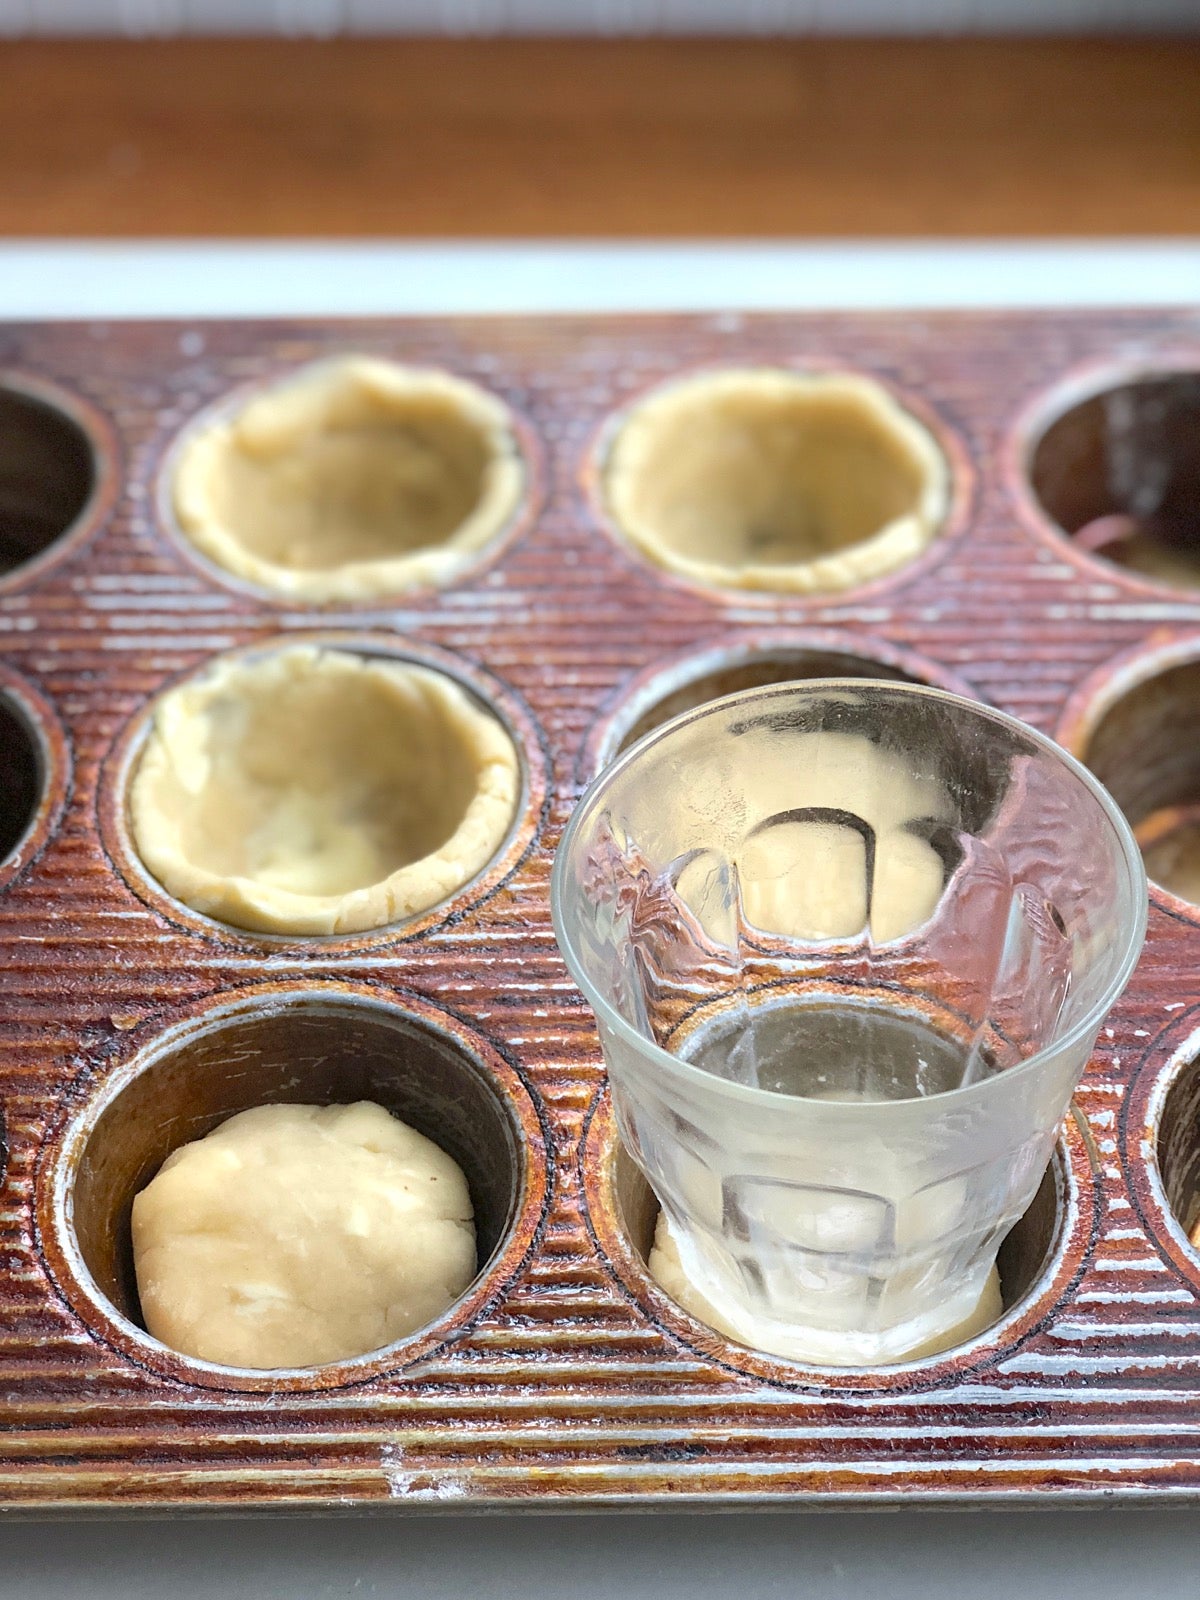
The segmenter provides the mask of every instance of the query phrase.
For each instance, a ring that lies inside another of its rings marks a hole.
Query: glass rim
[[[864,1105],[927,1106],[984,1097],[998,1086],[1032,1074],[1047,1059],[1058,1056],[1099,1027],[1125,988],[1142,953],[1149,913],[1148,880],[1142,855],[1129,823],[1108,790],[1086,766],[1049,736],[1012,715],[980,701],[927,685],[883,679],[825,677],[797,680],[746,689],[702,703],[653,728],[592,777],[580,795],[555,850],[550,883],[550,908],[555,937],[568,971],[600,1022],[681,1081],[747,1104],[778,1107],[783,1104],[820,1107],[821,1115],[849,1111],[860,1115]],[[601,796],[633,762],[686,726],[739,703],[762,702],[799,692],[816,694],[847,689],[878,689],[903,698],[923,698],[946,703],[1027,738],[1074,776],[1097,802],[1118,838],[1134,897],[1134,913],[1127,931],[1122,959],[1099,997],[1060,1039],[991,1077],[930,1096],[891,1101],[842,1103],[789,1094],[720,1077],[674,1054],[633,1027],[592,984],[563,918],[567,863],[585,819]]]

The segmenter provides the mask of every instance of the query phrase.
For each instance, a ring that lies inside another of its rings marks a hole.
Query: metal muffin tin
[[[547,897],[551,854],[581,787],[618,745],[669,705],[795,671],[901,675],[974,694],[1055,734],[1079,753],[1126,688],[1200,656],[1200,593],[1168,589],[1076,547],[1043,509],[1028,477],[1035,443],[1078,398],[1148,374],[1200,372],[1200,333],[1190,312],[1126,311],[23,325],[0,329],[0,422],[31,451],[33,491],[64,532],[0,580],[0,971],[0,1502],[8,1511],[339,1507],[419,1508],[931,1503],[1200,1496],[1200,1254],[1186,1242],[1200,1184],[1200,909],[1155,887],[1144,960],[1104,1030],[1041,1193],[1002,1251],[1005,1318],[972,1343],[935,1359],[868,1371],[808,1369],[733,1345],[674,1307],[645,1271],[654,1202],[618,1148],[595,1029],[554,947]],[[223,927],[178,905],[140,869],[127,834],[124,791],[153,696],[217,655],[286,639],[318,638],[440,666],[495,708],[516,737],[525,769],[521,816],[496,863],[451,901],[409,924],[345,938],[271,939]],[[369,1357],[304,1372],[236,1372],[174,1355],[139,1329],[127,1238],[131,1194],[173,1147],[240,1107],[273,1098],[344,1099],[367,1093],[393,1106],[451,1149],[471,1179],[485,1260],[478,1282],[436,1325]],[[248,588],[192,554],[172,526],[162,472],[180,435],[201,412],[320,355],[353,349],[471,377],[511,405],[528,466],[527,499],[512,530],[455,585],[384,604],[299,608]],[[952,470],[952,506],[938,538],[913,564],[851,592],[809,598],[700,589],[648,566],[607,525],[599,476],[614,417],[655,384],[708,366],[751,365],[859,370],[878,379],[933,430]],[[1174,804],[1199,770],[1195,705],[1167,691],[1146,701],[1165,729],[1130,748],[1137,794]],[[54,500],[54,452],[83,437],[92,465]]]

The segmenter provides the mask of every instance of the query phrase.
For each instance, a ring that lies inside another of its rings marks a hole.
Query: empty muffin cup
[[[1082,399],[1057,416],[1034,443],[1028,461],[1029,480],[1038,503],[1058,527],[1081,549],[1145,578],[1179,589],[1200,588],[1200,371],[1134,373]]]
[[[1200,1250],[1200,1055],[1193,1054],[1174,1072],[1163,1100],[1156,1141],[1156,1157],[1166,1202],[1181,1225],[1194,1249]]]
[[[355,933],[414,916],[436,905],[468,884],[498,852],[514,819],[522,779],[517,751],[504,725],[451,678],[404,661],[300,644],[253,656],[226,658],[161,697],[129,790],[129,822],[140,860],[171,894],[196,911],[240,928],[283,934]]]
[[[15,701],[0,692],[0,864],[16,853],[32,827],[46,785],[45,762],[35,732]]]
[[[933,539],[948,510],[950,473],[932,435],[876,381],[850,373],[807,374],[771,369],[733,369],[674,382],[632,409],[612,443],[602,477],[606,504],[617,529],[641,554],[662,568],[703,585],[803,593],[844,590],[893,571],[914,559]]]
[[[0,575],[24,567],[78,526],[95,493],[98,471],[94,447],[83,427],[66,410],[35,392],[10,384],[0,384]]]
[[[1123,692],[1109,702],[1079,744],[1081,757],[1108,788],[1133,827],[1150,879],[1191,904],[1200,904],[1200,749],[1196,737],[1196,708],[1200,687],[1200,659],[1196,659],[1190,659],[1148,657],[1138,681],[1120,680]],[[1161,670],[1149,670],[1161,659]]]
[[[524,470],[506,407],[475,385],[449,374],[358,356],[320,362],[258,395],[238,411],[209,421],[182,444],[170,488],[180,529],[205,556],[234,575],[288,598],[312,602],[371,600],[451,580],[509,524],[524,491]]]

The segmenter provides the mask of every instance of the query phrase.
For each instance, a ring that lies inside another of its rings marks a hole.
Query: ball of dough
[[[177,1149],[133,1203],[132,1228],[136,1276],[145,1326],[156,1339],[186,1355],[217,1363],[256,1369],[303,1367],[351,1358],[378,1349],[433,1321],[464,1292],[477,1271],[471,1198],[461,1169],[440,1147],[374,1103],[340,1106],[268,1105],[237,1113],[202,1139]]]
[[[172,483],[174,506],[181,529],[202,552],[224,569],[277,593],[307,602],[352,601],[396,595],[419,584],[446,584],[511,521],[526,479],[508,413],[500,401],[468,382],[445,373],[354,355],[318,363],[262,392],[232,416],[210,422],[186,441]]]

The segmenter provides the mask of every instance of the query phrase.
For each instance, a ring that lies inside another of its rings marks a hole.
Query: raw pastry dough
[[[729,1338],[773,1354],[791,1355],[790,1351],[771,1351],[769,1333],[748,1337],[746,1329],[735,1328],[693,1284],[683,1265],[674,1232],[664,1213],[660,1211],[648,1265],[651,1275],[663,1290],[692,1316]],[[941,1335],[888,1359],[907,1360],[936,1355],[976,1336],[1001,1319],[1003,1307],[997,1270],[993,1265],[978,1305],[968,1317]],[[858,1365],[853,1355],[839,1361],[824,1351],[821,1358],[826,1365]]]
[[[799,592],[839,590],[864,582],[910,562],[932,539],[948,508],[948,476],[945,462],[931,435],[876,382],[851,374],[808,375],[770,369],[735,369],[673,383],[635,408],[614,441],[604,475],[610,513],[625,536],[656,564],[703,584]]]
[[[322,362],[260,395],[231,417],[211,422],[185,443],[173,479],[174,507],[180,526],[205,555],[228,571],[285,596],[316,602],[387,597],[421,584],[445,584],[510,520],[523,491],[524,471],[504,406],[475,385],[447,374],[359,356]]]
[[[238,1113],[202,1139],[177,1149],[133,1203],[132,1228],[136,1274],[145,1326],[154,1337],[183,1354],[218,1363],[260,1369],[299,1367],[352,1358],[382,1347],[433,1321],[464,1292],[477,1270],[471,1198],[462,1171],[438,1146],[373,1103],[345,1106],[268,1105]]]
[[[952,805],[943,784],[923,770],[928,765],[856,734],[823,730],[796,736],[783,747],[767,745],[756,767],[749,815],[703,821],[705,843],[736,863],[744,919],[754,927],[793,939],[856,938],[868,924],[875,944],[900,939],[931,918],[947,879],[944,862],[929,841],[910,829],[916,824],[950,820]],[[677,878],[676,890],[714,937],[721,931],[705,914],[709,870],[702,857],[691,873]],[[874,835],[874,867],[869,914],[865,836],[847,820],[756,820],[791,814],[798,809],[830,811],[860,820]],[[723,839],[715,824],[725,820],[732,831]]]
[[[504,727],[451,680],[424,667],[308,646],[291,646],[256,657],[219,660],[207,673],[163,694],[130,790],[130,819],[135,845],[146,866],[172,894],[197,911],[242,928],[300,934],[344,933],[369,929],[424,911],[454,893],[482,870],[499,848],[513,820],[520,784],[517,751]]]

